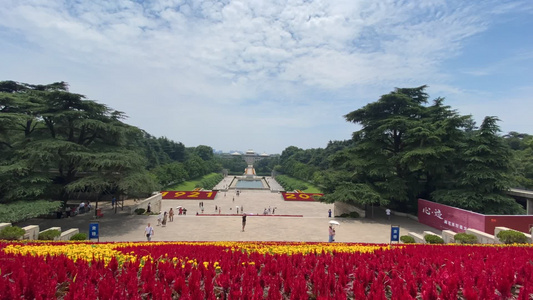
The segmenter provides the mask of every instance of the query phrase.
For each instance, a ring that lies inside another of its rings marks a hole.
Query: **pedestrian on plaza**
[[[269,206],[268,210],[268,214],[271,214],[271,207]]]
[[[391,212],[391,211],[388,207],[386,210],[387,219],[390,220]]]
[[[113,197],[112,200],[112,207],[114,208],[116,201],[116,197]]]
[[[275,209],[276,211],[277,207],[274,207],[272,213],[273,214],[275,214]]]
[[[187,209],[184,208],[183,211],[183,215],[186,215]]]
[[[242,232],[246,231],[245,230],[246,222],[246,213],[243,213],[242,218]]]
[[[166,227],[167,219],[167,213],[165,210],[164,215],[162,221],[162,227]]]
[[[218,210],[220,216],[221,213],[221,207],[219,205]]]
[[[219,211],[218,210],[218,208],[216,204],[215,206],[215,212]]]
[[[330,208],[328,211],[328,217],[331,218],[332,212],[332,211]]]
[[[152,226],[151,226],[149,222],[147,226],[145,229],[145,234],[147,238],[148,241],[151,241],[152,236],[154,235],[154,230]]]
[[[151,203],[148,203],[147,210],[146,212],[149,214],[152,212],[151,209]]]
[[[236,209],[238,215],[239,213],[239,206],[236,206]]]
[[[329,227],[329,242],[333,242],[335,241],[334,236],[335,238],[335,230],[331,224]]]
[[[234,198],[236,197],[233,197],[232,201],[233,203],[235,199]]]
[[[174,212],[172,208],[171,207],[168,214],[169,216],[169,221],[172,222],[173,222],[173,220]]]
[[[204,207],[202,205],[201,210],[202,215],[204,212]]]
[[[241,212],[245,213],[244,212],[244,209],[242,205],[241,207]]]
[[[157,219],[158,221],[157,227],[158,226],[160,226],[163,218],[163,214],[164,213],[160,212]]]

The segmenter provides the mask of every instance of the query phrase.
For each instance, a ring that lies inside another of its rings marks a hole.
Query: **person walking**
[[[327,241],[332,242],[336,241],[335,240],[334,238],[335,236],[335,230],[331,224],[329,227],[329,240]]]
[[[386,210],[387,219],[390,220],[391,212],[391,211],[388,207]]]
[[[245,230],[246,222],[246,217],[247,217],[246,213],[243,213],[242,218],[242,232],[246,231]]]
[[[171,207],[168,214],[169,218],[169,222],[173,222],[173,220],[174,212],[172,208]]]
[[[331,218],[332,212],[332,211],[330,208],[328,211],[328,217]]]
[[[164,215],[162,221],[162,227],[166,227],[167,219],[167,213],[165,210]]]
[[[158,221],[157,227],[158,226],[160,226],[163,218],[163,214],[160,210],[160,212],[157,219]]]
[[[154,230],[150,223],[148,223],[147,227],[145,229],[145,234],[148,241],[151,241],[151,239],[154,234]]]

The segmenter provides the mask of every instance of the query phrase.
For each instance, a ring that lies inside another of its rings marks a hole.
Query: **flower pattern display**
[[[428,299],[531,299],[533,295],[533,262],[533,248],[529,245],[478,245],[474,246],[452,245],[398,245],[333,243],[257,242],[177,242],[121,243],[47,242],[0,242],[0,299],[175,299]]]

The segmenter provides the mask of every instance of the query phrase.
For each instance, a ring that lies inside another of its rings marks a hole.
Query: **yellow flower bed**
[[[149,260],[154,261],[150,254],[139,256],[132,253],[124,253],[116,249],[124,247],[157,246],[164,245],[216,246],[227,248],[226,251],[242,251],[248,253],[273,254],[282,255],[318,253],[316,254],[325,253],[340,252],[347,253],[371,253],[377,250],[386,250],[390,249],[390,245],[367,245],[335,243],[315,243],[317,244],[299,243],[223,242],[168,242],[136,243],[129,242],[123,243],[106,243],[106,244],[75,242],[63,244],[59,244],[52,242],[43,242],[32,245],[28,245],[24,243],[17,243],[6,246],[3,250],[6,253],[37,256],[51,256],[64,255],[74,261],[81,259],[88,261],[97,260],[103,260],[107,265],[114,256],[120,264],[129,261],[133,262],[139,260],[142,264]],[[169,260],[175,263],[190,263],[198,266],[198,262],[194,260],[184,260],[173,257],[163,257],[163,261]],[[201,263],[205,265],[206,261]]]

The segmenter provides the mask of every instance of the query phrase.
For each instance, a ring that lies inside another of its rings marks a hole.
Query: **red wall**
[[[455,232],[464,232],[467,228],[485,231],[485,216],[481,214],[441,204],[421,199],[418,199],[418,219],[420,223],[442,230],[451,230]]]
[[[533,215],[516,215],[512,216],[504,215],[486,215],[485,228],[485,232],[492,234],[494,234],[495,227],[506,227],[520,231],[525,233],[529,233],[530,226],[533,226]]]
[[[527,233],[529,233],[529,229],[533,224],[533,215],[485,215],[445,205],[429,201],[422,199],[418,199],[418,218],[420,223],[433,227],[440,230],[451,230],[455,232],[464,232],[467,228],[479,230],[493,235],[495,227],[506,227]]]

